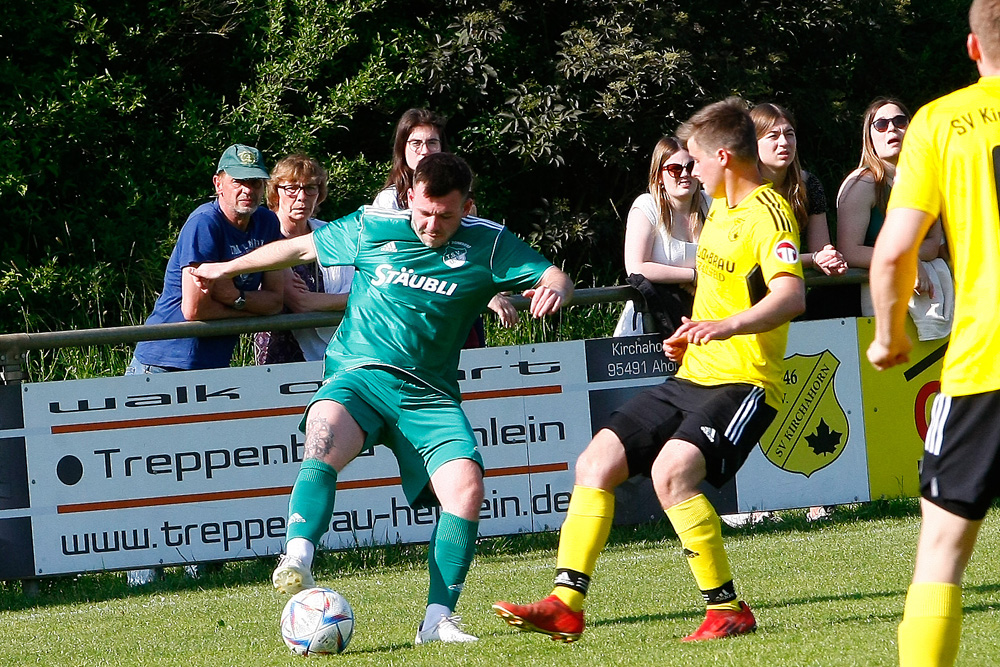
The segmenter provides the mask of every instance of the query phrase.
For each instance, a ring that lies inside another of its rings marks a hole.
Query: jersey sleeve
[[[491,268],[498,287],[501,291],[530,289],[539,282],[543,274],[552,264],[526,243],[505,228],[498,235],[493,255]]]
[[[927,120],[927,110],[925,106],[916,113],[906,133],[889,200],[888,209],[905,208],[920,210],[935,216],[939,216],[941,205],[939,183],[939,172],[940,164],[933,143],[933,136]]]
[[[798,234],[794,231],[795,227],[792,223],[774,225],[770,220],[758,225],[754,240],[757,262],[760,267],[765,284],[769,283],[776,275],[784,273],[794,275],[801,278],[803,274],[799,254],[799,243]]]
[[[313,235],[318,261],[322,266],[353,265],[357,257],[363,223],[362,209],[347,216],[327,223],[315,231]]]

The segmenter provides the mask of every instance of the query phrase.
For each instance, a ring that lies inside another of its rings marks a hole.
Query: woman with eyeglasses
[[[403,114],[396,126],[393,150],[393,162],[386,183],[373,202],[374,206],[396,210],[407,209],[407,192],[412,184],[413,171],[422,158],[426,155],[448,150],[445,132],[445,119],[433,112],[425,109],[412,108]]]
[[[886,209],[904,136],[911,116],[902,103],[892,98],[878,98],[869,105],[864,114],[862,133],[862,151],[859,166],[846,177],[839,190],[837,200],[837,246],[850,266],[869,269],[875,241],[885,219]],[[941,251],[942,232],[940,224],[935,224],[921,245],[919,255],[921,260],[929,261],[937,257]],[[857,314],[868,316],[873,314],[867,284],[861,287],[860,309]],[[930,287],[925,274],[914,289],[925,292]]]
[[[411,186],[414,170],[419,162],[427,155],[448,150],[445,128],[446,119],[433,112],[425,109],[413,108],[406,111],[398,122],[395,130],[392,166],[384,187],[374,199],[373,206],[398,210],[408,209],[407,193]],[[496,313],[502,325],[510,329],[519,322],[519,314],[505,295],[497,294],[489,303],[489,308]],[[486,343],[483,321],[480,316],[476,321],[463,348],[485,347]],[[471,213],[475,215],[476,210],[474,205]]]
[[[771,103],[763,103],[755,106],[750,113],[755,126],[758,143],[759,166],[763,177],[772,183],[774,189],[788,201],[794,212],[800,235],[800,257],[803,267],[813,267],[828,275],[840,275],[846,271],[847,265],[843,257],[830,242],[830,234],[827,222],[825,191],[819,179],[813,174],[801,168],[797,148],[797,137],[793,115],[784,108]]]
[[[303,154],[292,154],[279,161],[274,167],[266,187],[266,200],[269,207],[278,216],[282,237],[287,238],[305,235],[327,223],[312,217],[327,195],[328,174],[318,161]],[[341,266],[323,267],[314,262],[285,269],[284,298],[286,312],[305,312],[345,310],[355,268]],[[328,342],[335,328],[326,328],[289,331],[259,332],[255,335],[255,357],[258,365],[323,359]]]
[[[663,137],[655,146],[651,159],[647,190],[634,200],[627,216],[624,250],[624,263],[629,282],[646,294],[646,309],[652,309],[649,297],[658,298],[676,327],[680,324],[676,308],[690,316],[697,274],[695,270],[697,243],[710,203],[699,182],[692,174],[694,163],[686,148],[674,137]],[[642,318],[633,301],[628,301],[613,332],[615,336],[638,335],[654,331],[644,331]],[[643,277],[648,285],[641,288]]]

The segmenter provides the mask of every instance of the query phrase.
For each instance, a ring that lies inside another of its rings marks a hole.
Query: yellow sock
[[[556,585],[552,593],[575,611],[580,611],[599,555],[606,543],[614,515],[614,494],[601,489],[579,486],[574,486],[566,518],[561,528],[557,559],[557,570]]]
[[[704,495],[700,494],[667,509],[666,513],[679,537],[693,575],[709,609],[740,610],[739,604],[734,591],[730,566],[722,541],[720,519],[714,508]]]
[[[900,667],[948,667],[954,664],[959,648],[962,620],[961,587],[950,583],[923,582],[910,584],[906,600],[903,618],[898,629]]]

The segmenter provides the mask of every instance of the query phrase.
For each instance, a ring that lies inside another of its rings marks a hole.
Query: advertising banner
[[[304,437],[298,428],[304,407],[321,382],[322,363],[305,363],[0,386],[0,579],[238,559],[279,553],[284,542],[287,500],[303,456]],[[876,375],[863,359],[872,328],[868,320],[829,320],[792,324],[784,374],[785,402],[776,420],[733,482],[720,489],[704,488],[720,513],[864,501],[881,495],[915,495],[915,469],[931,394],[935,391],[942,344],[919,344],[909,368]],[[459,371],[464,408],[487,468],[479,534],[486,536],[558,529],[572,492],[575,459],[614,410],[638,392],[678,371],[664,356],[657,336],[649,336],[464,350]],[[322,545],[338,549],[381,543],[428,541],[437,520],[436,509],[413,510],[404,499],[394,454],[380,445],[348,465],[339,476],[335,511]],[[620,488],[616,520],[634,523],[663,515],[647,480],[637,477]]]

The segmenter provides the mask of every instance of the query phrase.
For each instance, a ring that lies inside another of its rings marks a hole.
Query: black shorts
[[[676,438],[695,444],[705,457],[707,469],[706,480],[717,488],[733,478],[776,415],[776,410],[765,403],[765,393],[762,388],[747,384],[732,384],[705,386],[671,376],[662,384],[640,393],[612,414],[607,428],[615,433],[624,445],[630,475],[650,475],[653,463],[668,440]]]
[[[983,520],[992,501],[1000,495],[1000,390],[986,393],[954,397],[938,394],[933,403],[921,468],[921,494],[924,499],[952,513],[969,520]]]

